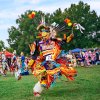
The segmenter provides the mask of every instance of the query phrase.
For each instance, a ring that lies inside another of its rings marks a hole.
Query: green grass
[[[7,77],[0,76],[0,100],[100,100],[100,66],[96,66],[89,68],[85,68],[81,67],[77,68],[78,72],[78,76],[76,77],[75,81],[71,82],[66,81],[66,79],[65,77],[61,77],[63,78],[57,80],[56,85],[48,90],[44,90],[42,96],[38,98],[34,97],[33,94],[33,87],[36,82],[37,82],[37,79],[33,78],[33,75],[26,76],[22,77],[22,79],[18,81],[15,78],[15,77],[9,74],[8,73]]]

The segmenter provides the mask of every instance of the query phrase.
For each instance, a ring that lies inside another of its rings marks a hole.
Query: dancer
[[[67,62],[66,59],[62,59],[60,56],[60,54],[62,50],[62,46],[64,43],[68,43],[73,39],[74,35],[73,33],[68,36],[68,38],[64,33],[64,37],[63,38],[59,38],[57,37],[57,33],[55,29],[58,29],[53,26],[46,26],[44,20],[44,18],[43,17],[41,22],[42,22],[37,28],[37,29],[39,32],[39,33],[37,37],[38,39],[39,37],[39,41],[35,41],[31,44],[29,45],[31,52],[30,52],[32,56],[33,59],[30,60],[28,65],[31,67],[33,75],[37,77],[39,81],[36,83],[33,89],[33,92],[35,96],[40,96],[43,90],[43,89],[47,88],[47,89],[54,85],[56,79],[63,75],[69,80],[74,80],[74,76],[78,75],[77,74],[77,72],[73,67],[69,67]],[[67,24],[73,28],[71,21],[67,18],[65,21]],[[57,24],[56,26],[59,28]]]

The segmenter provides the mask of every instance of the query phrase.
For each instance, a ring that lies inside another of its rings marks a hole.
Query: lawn
[[[34,97],[33,94],[32,90],[34,85],[37,81],[33,76],[34,75],[24,76],[23,76],[21,80],[17,81],[14,76],[13,76],[9,74],[6,77],[0,76],[0,100],[100,100],[100,66],[93,66],[95,67],[86,68],[80,67],[76,68],[78,72],[78,76],[76,77],[75,81],[71,82],[68,82],[65,77],[61,77],[63,78],[57,80],[56,85],[48,90],[44,90],[42,96],[38,98]]]

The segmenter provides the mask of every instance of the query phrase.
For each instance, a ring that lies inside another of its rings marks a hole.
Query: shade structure
[[[77,48],[72,50],[71,49],[72,53],[77,53],[81,51],[86,52],[86,49]]]
[[[12,57],[13,55],[14,54],[7,51],[5,51],[5,56],[8,57]],[[0,52],[1,55],[3,53],[1,52]]]
[[[5,53],[6,58],[7,57],[12,57],[13,55],[13,54],[7,51]]]

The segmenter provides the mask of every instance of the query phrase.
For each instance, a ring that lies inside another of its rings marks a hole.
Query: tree
[[[28,14],[32,12],[33,11],[28,10],[30,11],[27,11],[23,14],[21,16],[20,15],[18,19],[16,19],[16,23],[18,26],[18,28],[17,28],[13,26],[9,29],[8,28],[9,37],[8,42],[11,47],[12,48],[18,52],[16,53],[20,54],[20,52],[30,53],[28,52],[30,52],[29,47],[29,43],[32,43],[36,38],[38,32],[37,29],[36,29],[40,22],[41,16],[41,14],[43,14],[41,11],[37,12],[35,10],[36,14],[36,15],[34,19],[30,19],[28,16]]]
[[[4,49],[5,48],[4,43],[1,39],[0,41],[0,50],[1,52],[3,48]]]
[[[80,33],[80,31],[78,31],[78,30],[73,33],[75,33],[75,37],[71,45],[72,46],[69,46],[70,49],[74,47],[74,48],[77,47],[83,48],[86,47],[94,47],[92,46],[96,44],[97,43],[92,40],[94,39],[93,34],[95,31],[97,37],[97,32],[100,31],[100,29],[98,28],[97,27],[97,23],[98,25],[98,27],[100,26],[100,22],[98,21],[98,17],[95,11],[94,10],[92,11],[91,12],[90,7],[87,3],[83,3],[81,0],[78,5],[74,4],[72,4],[70,8],[66,9],[65,9],[64,13],[64,17],[66,15],[73,21],[71,22],[76,22],[81,24],[85,29],[84,33]],[[96,36],[95,40],[97,38]]]

